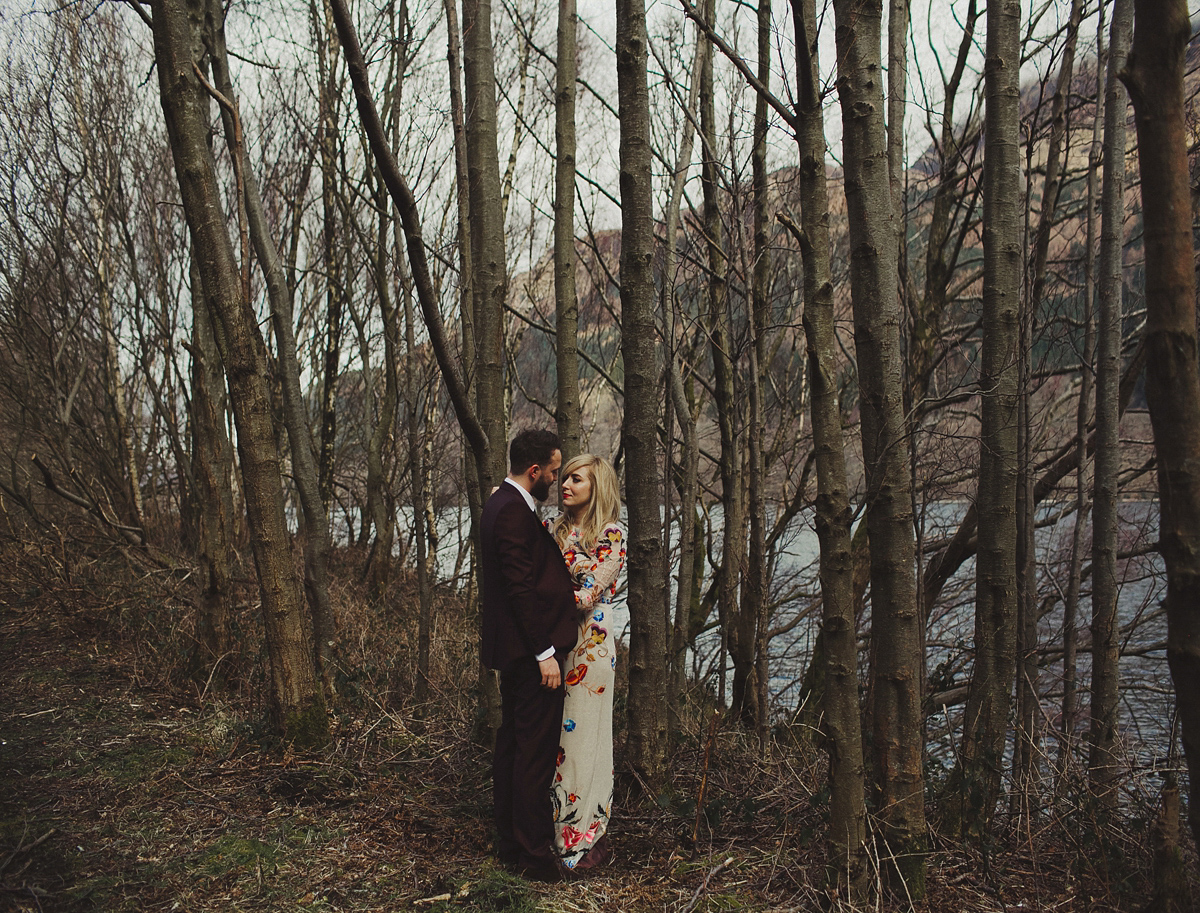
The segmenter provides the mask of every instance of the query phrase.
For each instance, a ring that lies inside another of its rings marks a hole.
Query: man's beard
[[[548,497],[550,492],[551,484],[550,480],[539,479],[534,482],[531,488],[531,493],[535,500],[540,501],[545,501]]]

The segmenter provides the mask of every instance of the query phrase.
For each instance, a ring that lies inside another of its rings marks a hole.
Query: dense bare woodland
[[[1189,793],[1200,771],[1200,492],[1192,469],[1200,449],[1195,233],[1200,214],[1200,47],[1186,1],[810,0],[600,6],[535,2],[113,0],[20,6],[5,0],[0,114],[0,624],[3,628],[0,898],[14,909],[664,909],[1193,910],[1200,814]],[[515,428],[555,427],[567,451],[611,456],[622,477],[629,546],[619,672],[615,863],[586,884],[542,889],[503,874],[490,859],[486,759],[497,707],[496,683],[477,665],[474,525]]]

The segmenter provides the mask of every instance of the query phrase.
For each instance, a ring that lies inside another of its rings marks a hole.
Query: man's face
[[[538,501],[545,501],[557,480],[559,470],[562,464],[561,450],[555,450],[547,464],[538,468],[538,474],[534,479],[531,488],[531,495]]]

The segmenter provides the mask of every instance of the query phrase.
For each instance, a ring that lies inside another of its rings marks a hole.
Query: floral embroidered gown
[[[552,790],[556,833],[556,847],[567,867],[574,868],[607,831],[613,788],[613,757],[612,714],[616,659],[616,647],[610,611],[626,552],[623,527],[613,522],[602,529],[594,551],[588,552],[579,540],[579,529],[573,529],[564,548],[564,557],[574,580],[576,600],[581,612],[580,632],[576,646],[565,663],[565,694],[564,715],[556,772]]]

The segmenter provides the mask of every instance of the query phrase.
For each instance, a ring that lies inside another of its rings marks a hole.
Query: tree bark
[[[904,422],[899,327],[897,232],[888,169],[881,67],[882,3],[878,0],[835,0],[839,100],[842,110],[845,181],[850,240],[850,270],[859,379],[863,450],[867,486],[866,519],[870,541],[872,634],[875,644],[872,683],[874,695],[873,736],[875,779],[890,881],[914,899],[924,896],[926,836],[923,796],[921,685],[923,676],[922,619],[917,611],[911,484]]]
[[[1104,16],[1101,12],[1097,39],[1096,112],[1089,151],[1086,196],[1086,221],[1083,306],[1084,340],[1079,400],[1076,416],[1076,517],[1073,530],[1063,617],[1063,690],[1059,739],[1058,773],[1064,775],[1073,763],[1074,741],[1077,718],[1078,690],[1077,686],[1078,624],[1088,517],[1091,509],[1090,488],[1091,469],[1087,452],[1087,440],[1091,419],[1095,373],[1096,329],[1094,312],[1097,220],[1099,196],[1098,184],[1102,168],[1104,107],[1103,70],[1107,55],[1103,36]]]
[[[320,3],[320,17],[314,0],[312,15],[317,47],[319,120],[317,138],[321,174],[322,246],[326,307],[322,377],[319,412],[320,432],[317,448],[318,489],[324,512],[327,516],[332,496],[337,430],[337,411],[335,407],[345,307],[343,265],[345,259],[344,242],[339,226],[338,186],[340,181],[338,160],[340,141],[338,123],[340,100],[336,75],[338,44],[332,13],[327,3]]]
[[[323,676],[326,686],[332,689],[331,669],[335,632],[333,610],[329,602],[329,517],[321,496],[320,475],[300,382],[300,363],[296,353],[296,335],[292,325],[292,294],[279,250],[271,234],[257,180],[250,169],[243,167],[243,191],[250,241],[262,267],[278,349],[276,359],[283,396],[284,421],[292,454],[292,473],[304,518],[304,591],[312,621],[312,633],[318,672]],[[225,43],[225,11],[221,3],[213,0],[207,6],[208,24],[204,37],[212,62],[214,83],[227,100],[236,105]],[[223,104],[221,110],[227,143],[241,129],[234,122],[236,114]],[[229,148],[230,155],[244,156],[244,149]]]
[[[490,0],[462,0],[462,22],[464,38],[465,133],[467,159],[475,339],[475,370],[474,381],[477,415],[492,446],[486,462],[480,461],[479,489],[483,497],[506,475],[506,435],[503,320],[508,285],[502,193],[498,160],[495,72]]]
[[[232,445],[224,428],[228,402],[225,380],[197,265],[193,262],[190,269],[192,294],[191,398],[190,423],[192,442],[191,466],[197,505],[197,555],[201,576],[197,634],[204,660],[195,671],[208,675],[230,647],[229,623],[232,606],[232,580],[233,550],[231,533],[233,514],[231,476],[233,468]]]
[[[1021,230],[1021,168],[1018,144],[1020,34],[1020,4],[1014,0],[987,4],[985,163],[984,168],[984,252],[983,351],[980,377],[981,423],[980,466],[977,498],[979,533],[976,578],[975,656],[965,716],[962,757],[948,791],[958,799],[950,813],[957,831],[981,834],[991,821],[999,795],[1015,668],[1017,611],[1018,359],[1022,269]]]
[[[1115,800],[1115,781],[1121,771],[1115,754],[1118,725],[1119,628],[1117,621],[1118,578],[1117,573],[1119,475],[1121,460],[1119,437],[1122,310],[1128,96],[1120,77],[1127,63],[1133,27],[1133,0],[1118,0],[1113,4],[1106,78],[1104,126],[1104,159],[1099,274],[1097,336],[1095,466],[1092,559],[1092,656],[1088,772],[1090,789],[1105,802]]]
[[[576,150],[575,105],[577,0],[559,0],[555,102],[556,108],[556,141],[554,223],[554,273],[555,277],[557,393],[556,422],[564,463],[581,451],[581,414],[578,354],[578,304],[575,279],[576,265],[574,225]]]
[[[1139,148],[1144,228],[1147,321],[1145,335],[1148,352],[1146,392],[1154,434],[1160,505],[1160,548],[1167,570],[1166,610],[1168,626],[1167,657],[1174,685],[1190,784],[1200,783],[1200,477],[1194,464],[1200,449],[1200,366],[1198,362],[1194,260],[1188,158],[1188,131],[1183,98],[1183,77],[1190,30],[1187,0],[1135,0],[1135,30],[1128,65],[1123,76],[1133,103]],[[1200,840],[1200,803],[1189,803],[1189,821],[1194,835]]]
[[[768,109],[766,94],[760,91],[756,96],[752,161],[753,199],[753,261],[751,281],[751,317],[752,343],[750,347],[747,497],[750,517],[743,611],[753,621],[755,634],[753,647],[755,694],[755,722],[760,754],[765,757],[769,746],[769,608],[767,596],[768,573],[764,525],[766,521],[763,396],[769,382],[770,353],[768,347],[769,288],[772,262],[769,238],[767,151]],[[760,84],[769,92],[772,12],[770,0],[759,0],[757,14],[757,70]]]
[[[622,227],[620,263],[622,352],[625,372],[623,437],[626,456],[626,500],[628,507],[628,600],[631,628],[629,666],[629,734],[626,754],[633,769],[654,782],[662,775],[666,750],[665,634],[662,610],[665,581],[662,573],[660,492],[656,446],[658,418],[656,331],[653,316],[655,289],[652,269],[654,236],[647,54],[646,18],[643,0],[616,0],[616,40],[620,137],[620,172]]]
[[[721,483],[722,537],[721,565],[717,570],[718,612],[727,649],[733,665],[733,684],[730,705],[731,715],[748,728],[753,728],[755,716],[753,684],[754,637],[753,620],[748,621],[740,608],[739,592],[745,549],[746,512],[742,448],[744,429],[737,428],[739,392],[735,373],[726,278],[728,267],[723,235],[717,153],[715,102],[712,55],[706,57],[700,74],[701,178],[703,193],[703,224],[708,258],[707,295],[707,326],[714,378],[712,386],[720,438],[719,466]],[[710,29],[714,26],[715,0],[704,0],[700,12]]]
[[[805,306],[803,316],[810,382],[813,442],[817,474],[816,527],[819,542],[825,682],[823,691],[824,735],[829,756],[830,818],[826,839],[828,848],[827,877],[830,888],[854,903],[864,902],[870,893],[861,719],[858,696],[857,643],[851,538],[851,518],[836,368],[837,344],[831,273],[825,139],[817,48],[815,0],[792,0],[797,68],[797,139],[799,155],[802,228],[799,237],[802,258]]]
[[[281,468],[272,423],[265,348],[253,310],[245,295],[220,200],[215,164],[209,144],[208,99],[198,78],[199,38],[184,7],[175,0],[153,0],[154,43],[161,99],[184,208],[227,377],[238,434],[238,448],[256,567],[260,583],[270,672],[270,692],[275,726],[284,739],[305,748],[326,745],[329,734],[324,698],[315,666],[309,623],[294,574],[284,511]]]

